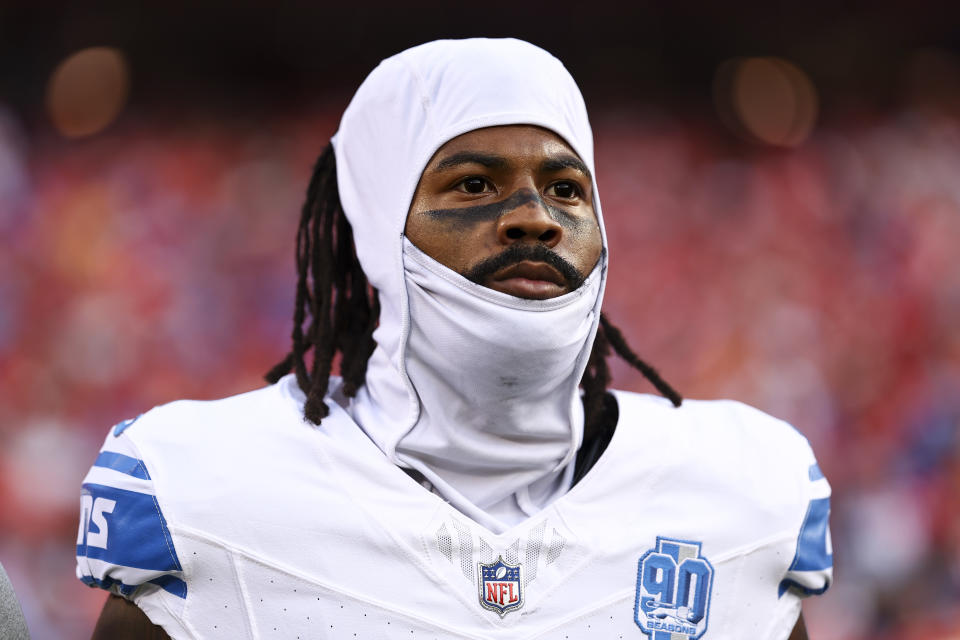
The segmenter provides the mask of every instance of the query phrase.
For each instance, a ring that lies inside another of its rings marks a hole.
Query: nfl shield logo
[[[480,604],[486,609],[497,612],[502,619],[509,612],[522,608],[524,600],[522,588],[521,565],[510,565],[504,562],[501,555],[497,561],[489,564],[479,563],[479,596]]]

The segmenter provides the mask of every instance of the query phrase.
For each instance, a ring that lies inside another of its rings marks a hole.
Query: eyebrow
[[[559,155],[546,159],[541,165],[541,170],[547,172],[559,171],[565,169],[573,169],[582,173],[588,178],[592,179],[592,174],[585,164],[578,158],[572,155]]]
[[[505,168],[509,164],[506,158],[500,156],[471,151],[464,151],[455,153],[439,161],[435,167],[435,171],[442,171],[468,164],[477,164],[489,168]],[[541,163],[540,170],[546,172],[554,172],[566,169],[574,169],[584,174],[587,178],[592,179],[592,174],[585,164],[575,155],[563,154],[548,158]]]
[[[486,154],[475,152],[465,151],[456,153],[441,160],[436,164],[436,170],[441,171],[445,170],[466,164],[479,164],[488,168],[502,168],[507,166],[507,160],[500,156]]]

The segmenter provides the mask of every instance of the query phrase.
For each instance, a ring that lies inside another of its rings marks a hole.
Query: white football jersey
[[[611,443],[592,469],[568,493],[534,516],[498,536],[479,526],[390,462],[335,401],[320,427],[304,422],[296,382],[289,376],[273,386],[219,401],[176,401],[113,427],[83,485],[77,573],[82,581],[130,598],[173,638],[533,639],[628,638],[660,640],[787,639],[799,613],[801,597],[827,589],[832,573],[828,522],[830,490],[804,437],[787,424],[732,401],[685,401],[680,409],[657,397],[615,391],[620,417]]]

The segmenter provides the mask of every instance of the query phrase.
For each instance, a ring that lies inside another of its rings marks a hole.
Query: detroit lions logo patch
[[[647,551],[639,560],[635,606],[635,620],[640,629],[653,640],[694,640],[701,637],[707,629],[714,569],[707,559],[701,555],[701,543],[665,538],[658,535],[655,547]]]

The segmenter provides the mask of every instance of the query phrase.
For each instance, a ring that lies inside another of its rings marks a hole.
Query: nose
[[[541,197],[535,196],[511,210],[503,214],[499,219],[497,229],[498,240],[506,246],[518,242],[540,242],[551,248],[555,246],[560,242],[563,232],[562,226],[551,217]]]

